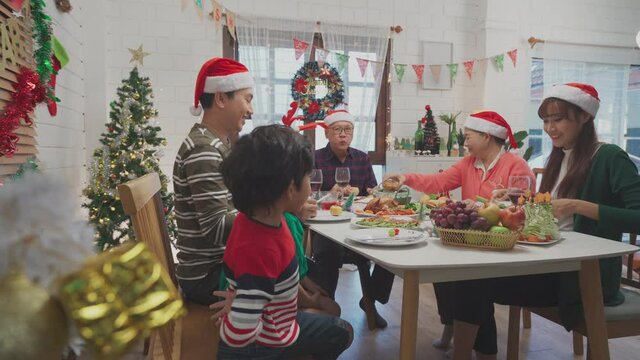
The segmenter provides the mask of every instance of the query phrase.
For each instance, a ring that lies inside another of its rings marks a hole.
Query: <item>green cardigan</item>
[[[640,178],[637,167],[630,159],[627,153],[616,145],[604,144],[599,148],[592,161],[591,168],[581,192],[580,199],[594,203],[599,204],[599,220],[593,220],[580,215],[574,216],[574,231],[617,241],[621,241],[623,233],[631,232],[636,233],[640,230]],[[583,317],[577,272],[562,273],[560,285],[559,302],[560,314],[564,326],[570,331]],[[620,290],[622,263],[621,257],[617,256],[612,258],[600,259],[601,280],[604,303],[608,306],[620,305],[624,301],[624,297]]]

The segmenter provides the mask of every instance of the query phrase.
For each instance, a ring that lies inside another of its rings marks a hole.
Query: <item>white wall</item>
[[[635,35],[640,29],[640,0],[593,0],[589,1],[525,0],[514,1],[504,0],[487,0],[488,6],[485,30],[486,36],[485,54],[492,55],[516,44],[520,49],[517,69],[513,69],[508,59],[505,60],[505,74],[499,74],[491,70],[487,74],[485,88],[485,107],[494,109],[504,115],[516,130],[528,128],[526,122],[528,109],[530,78],[530,49],[526,41],[531,36],[549,40],[578,43],[615,45],[635,47]]]
[[[41,162],[41,169],[45,172],[63,177],[78,194],[82,186],[82,182],[85,172],[84,167],[84,130],[86,93],[84,86],[86,73],[84,61],[84,43],[88,40],[83,37],[85,22],[85,11],[82,3],[76,2],[71,13],[60,13],[55,7],[53,0],[46,0],[46,6],[45,10],[53,19],[53,33],[62,43],[69,55],[70,61],[59,73],[57,78],[56,95],[61,101],[58,105],[58,112],[56,117],[51,117],[45,104],[38,105],[35,112],[37,125],[38,157]]]

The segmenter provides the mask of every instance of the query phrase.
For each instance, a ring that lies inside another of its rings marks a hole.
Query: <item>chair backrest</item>
[[[135,234],[137,241],[143,241],[158,258],[169,274],[176,285],[175,267],[166,223],[160,194],[161,186],[160,180],[158,174],[154,172],[128,182],[123,184],[118,185],[118,191],[123,207],[125,213],[131,218]]]
[[[624,285],[640,289],[640,280],[634,278],[634,271],[640,270],[640,261],[635,260],[640,260],[637,256],[636,257],[637,253],[627,255],[627,269],[625,274],[623,274],[621,281]],[[629,236],[629,244],[636,245],[637,241],[637,234],[631,233]]]

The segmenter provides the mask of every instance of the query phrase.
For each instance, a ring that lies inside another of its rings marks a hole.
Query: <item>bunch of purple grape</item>
[[[430,212],[430,217],[434,226],[449,229],[458,229],[465,230],[469,229],[483,231],[488,231],[491,227],[486,218],[479,216],[478,212],[475,209],[468,207],[466,203],[459,201],[455,202],[451,200],[447,200],[446,206],[440,208],[434,209]]]

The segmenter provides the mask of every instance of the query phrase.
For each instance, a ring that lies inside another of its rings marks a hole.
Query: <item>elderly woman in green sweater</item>
[[[623,232],[638,232],[640,225],[640,179],[637,169],[626,152],[617,146],[599,142],[596,135],[594,121],[600,102],[596,88],[585,84],[570,83],[555,86],[548,92],[539,108],[538,113],[544,124],[544,130],[552,140],[553,148],[543,174],[540,191],[552,193],[552,208],[561,230],[570,230],[621,242]],[[487,353],[476,353],[476,359],[495,359],[497,351],[495,328],[487,326],[493,318],[493,304],[540,307],[557,306],[565,328],[570,331],[582,317],[577,272],[567,272],[456,282],[455,287],[455,315],[454,328],[455,336],[454,359],[471,359],[472,346],[477,338],[487,343],[483,348],[494,348]],[[600,260],[600,264],[603,299],[606,306],[615,306],[624,302],[624,297],[620,291],[621,257]]]

